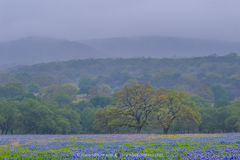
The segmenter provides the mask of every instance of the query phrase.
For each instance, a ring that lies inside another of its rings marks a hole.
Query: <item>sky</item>
[[[235,41],[240,42],[240,0],[0,0],[0,41],[5,41],[32,36],[36,36],[58,38],[72,40],[78,40],[113,37],[154,36],[189,37],[207,39],[213,39],[229,41]]]

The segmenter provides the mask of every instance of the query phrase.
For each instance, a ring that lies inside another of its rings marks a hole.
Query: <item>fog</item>
[[[240,4],[240,0],[232,0],[228,1],[224,0],[148,0],[43,0],[39,1],[35,0],[0,0],[0,41],[6,41],[31,36],[37,36],[57,38],[72,40],[81,40],[98,38],[119,37],[127,37],[151,35],[182,37],[188,37],[208,39],[213,39],[231,41],[236,41],[240,42],[240,20],[239,22],[240,12],[239,8]]]

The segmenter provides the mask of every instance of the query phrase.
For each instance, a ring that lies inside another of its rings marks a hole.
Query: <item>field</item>
[[[0,159],[19,159],[17,160],[26,159],[130,159],[183,159],[240,159],[240,134],[203,134],[181,135],[169,135],[141,134],[137,135],[132,134],[128,135],[73,135],[69,136],[59,135],[27,135],[5,136],[0,136]]]

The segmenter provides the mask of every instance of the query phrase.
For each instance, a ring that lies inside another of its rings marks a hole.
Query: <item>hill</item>
[[[29,37],[21,39],[12,41],[0,43],[0,60],[1,66],[6,65],[10,66],[19,65],[26,65],[40,63],[44,62],[59,61],[74,59],[81,59],[93,57],[102,57],[102,53],[84,44],[77,42],[70,41],[57,39],[44,38],[36,37]]]
[[[18,65],[28,65],[47,62],[58,61],[65,61],[75,59],[98,58],[129,58],[140,57],[163,58],[163,57],[170,58],[195,57],[200,56],[206,56],[211,54],[224,55],[233,52],[240,53],[240,43],[216,41],[217,40],[206,40],[186,38],[181,38],[153,36],[146,37],[125,37],[101,39],[95,39],[78,42],[58,39],[35,37],[31,37],[0,43],[0,71],[4,70],[4,69]]]
[[[95,39],[86,41],[82,41],[82,42],[103,52],[109,55],[107,57],[123,57],[127,58],[138,57],[144,57],[161,58],[165,57],[170,58],[175,58],[199,56],[206,56],[211,54],[224,55],[228,53],[235,52],[240,53],[240,43],[219,41],[215,40],[197,39],[192,38],[172,37],[149,36],[147,37],[124,37],[101,39]]]

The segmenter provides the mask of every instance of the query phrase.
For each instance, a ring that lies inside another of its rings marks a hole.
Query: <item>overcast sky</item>
[[[240,0],[0,0],[0,41],[5,41],[30,36],[38,36],[58,38],[62,38],[72,40],[78,40],[96,38],[131,36],[153,35],[181,37],[191,37],[215,39],[233,41],[240,41]]]

